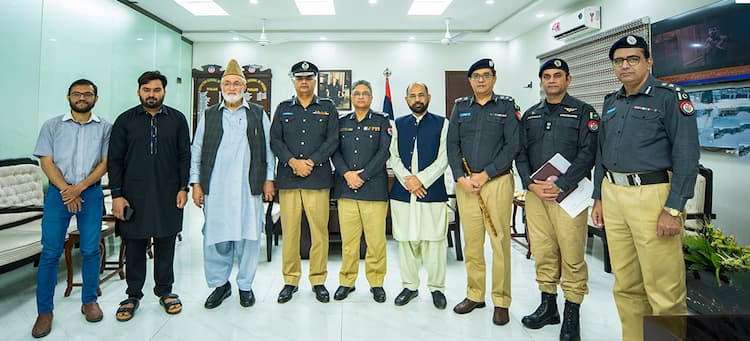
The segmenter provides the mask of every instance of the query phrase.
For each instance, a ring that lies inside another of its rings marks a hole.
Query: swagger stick
[[[484,201],[480,193],[477,193],[479,200],[479,205],[482,212],[489,225],[489,229],[493,236],[497,237],[497,232],[487,209]],[[469,177],[472,176],[471,170],[465,158],[462,158],[463,165]]]

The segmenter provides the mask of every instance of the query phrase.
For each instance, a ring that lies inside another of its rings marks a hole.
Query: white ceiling
[[[266,19],[266,34],[273,43],[317,41],[324,35],[329,41],[407,41],[411,35],[418,42],[439,42],[445,31],[444,17],[451,17],[451,33],[467,32],[460,40],[465,41],[508,41],[540,25],[548,25],[550,21],[560,15],[582,7],[574,5],[581,0],[497,0],[490,6],[483,0],[454,0],[441,16],[410,16],[406,14],[411,4],[410,0],[379,0],[373,6],[366,0],[335,0],[336,16],[301,16],[292,0],[258,0],[258,4],[250,4],[248,0],[215,0],[230,16],[202,17],[194,16],[171,0],[139,0],[130,2],[182,30],[183,36],[195,42],[230,42],[234,36],[248,41],[260,35],[261,19]],[[543,13],[545,17],[537,18],[538,13]]]

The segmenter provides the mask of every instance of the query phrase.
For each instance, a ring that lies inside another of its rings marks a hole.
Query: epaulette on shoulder
[[[384,112],[373,110],[373,114],[374,113],[378,115],[382,116],[386,118],[388,118],[388,114]]]
[[[465,97],[461,97],[454,100],[456,101],[453,102],[457,103],[467,101],[471,100],[470,99],[470,97],[466,96]]]
[[[497,99],[506,101],[513,102],[514,100],[512,96],[500,95],[495,95],[496,101]]]
[[[324,101],[331,102],[329,103],[334,103],[332,99],[323,97],[320,97],[319,100]]]
[[[605,95],[605,99],[606,98],[610,97],[616,94],[619,90],[620,89],[616,90],[610,92]]]
[[[287,99],[286,99],[280,102],[280,104],[291,103],[293,102],[293,99],[291,98]]]

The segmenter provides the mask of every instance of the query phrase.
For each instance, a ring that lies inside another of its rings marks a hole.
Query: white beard
[[[242,94],[232,95],[227,95],[223,93],[222,94],[223,98],[225,102],[232,104],[240,102],[243,98]]]

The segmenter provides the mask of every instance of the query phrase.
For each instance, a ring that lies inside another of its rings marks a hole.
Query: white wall
[[[481,58],[489,57],[495,60],[499,78],[496,87],[496,92],[513,96],[522,91],[530,91],[520,87],[529,82],[508,77],[513,67],[506,56],[510,53],[506,43],[468,43],[451,46],[445,46],[438,44],[398,43],[349,43],[318,42],[314,43],[289,43],[262,47],[249,43],[195,43],[193,65],[199,67],[206,64],[226,65],[230,58],[236,58],[242,65],[251,64],[262,64],[264,69],[271,68],[273,73],[272,90],[272,111],[279,102],[292,96],[294,92],[288,73],[293,64],[304,59],[311,61],[321,69],[351,69],[353,81],[364,79],[372,82],[374,95],[372,107],[381,111],[385,87],[384,69],[388,67],[392,73],[390,80],[393,103],[396,117],[409,112],[404,100],[405,89],[408,84],[415,81],[423,82],[428,86],[432,96],[430,111],[439,114],[444,114],[445,108],[444,70],[467,70],[472,63]]]

